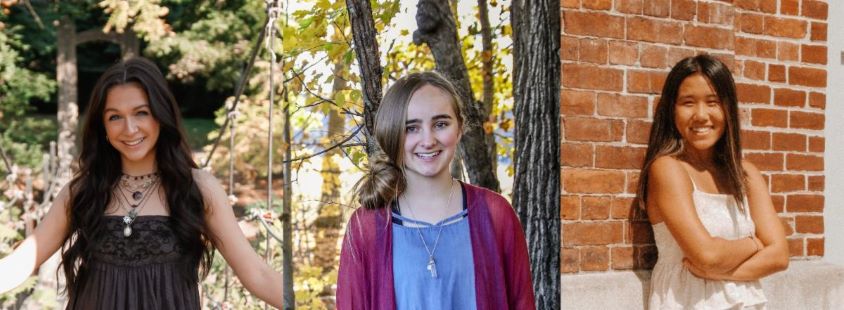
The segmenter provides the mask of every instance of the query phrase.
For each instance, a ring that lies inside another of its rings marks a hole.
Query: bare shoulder
[[[197,184],[199,188],[203,191],[216,189],[221,186],[219,180],[212,174],[208,171],[203,169],[193,168],[192,171],[192,176],[194,180]]]
[[[669,171],[678,169],[682,169],[682,164],[680,160],[672,156],[663,155],[657,158],[653,161],[650,167],[650,172],[656,172],[668,170]]]
[[[751,162],[745,159],[743,159],[741,163],[743,169],[748,176],[754,176],[759,175],[761,174],[757,167]]]
[[[680,181],[682,185],[684,180],[688,181],[688,177],[682,162],[678,159],[672,156],[661,156],[655,159],[649,168],[649,181],[655,181],[659,183],[663,183],[665,185],[675,184]]]

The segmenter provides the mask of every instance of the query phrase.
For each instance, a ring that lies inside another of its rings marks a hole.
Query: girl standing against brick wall
[[[464,124],[459,99],[453,86],[439,74],[432,72],[411,74],[398,80],[386,93],[377,112],[375,123],[375,136],[384,153],[370,158],[370,171],[358,184],[357,194],[362,207],[356,210],[349,221],[341,253],[337,293],[337,309],[534,309],[534,301],[526,242],[520,223],[509,203],[497,193],[454,180],[451,175],[450,166],[460,140]]]
[[[764,308],[767,301],[760,285],[760,278],[785,269],[788,264],[788,249],[782,226],[770,199],[765,181],[755,165],[742,159],[737,96],[732,75],[723,63],[707,55],[700,55],[682,60],[673,67],[667,78],[655,114],[638,189],[639,206],[646,208],[653,229],[659,256],[651,278],[649,309],[725,309]]]

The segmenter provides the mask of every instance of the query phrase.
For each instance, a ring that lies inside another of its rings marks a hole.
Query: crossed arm
[[[744,162],[743,167],[747,175],[747,195],[750,215],[756,227],[755,237],[730,240],[711,236],[698,217],[692,201],[692,183],[678,160],[666,156],[656,160],[649,169],[648,204],[648,211],[663,220],[685,255],[684,263],[690,271],[698,277],[717,280],[749,281],[754,280],[785,269],[788,264],[788,250],[782,226],[775,212],[764,180],[758,170],[750,163]]]

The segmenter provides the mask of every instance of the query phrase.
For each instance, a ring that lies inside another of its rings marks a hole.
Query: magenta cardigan
[[[511,205],[500,195],[487,189],[465,184],[467,206],[475,274],[475,289],[478,309],[534,309],[534,299],[526,241],[521,225]],[[392,220],[390,208],[372,209],[359,208],[354,212],[348,224],[341,252],[336,301],[337,309],[344,310],[383,309],[396,309],[393,283]]]

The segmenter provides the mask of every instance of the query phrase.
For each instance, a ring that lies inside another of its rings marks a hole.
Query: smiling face
[[[458,120],[454,106],[453,100],[449,94],[437,87],[430,85],[425,85],[414,92],[407,106],[407,115],[403,153],[403,159],[406,172],[408,176],[441,177],[445,175],[450,175],[450,165],[461,137],[461,125]]]
[[[149,173],[155,165],[155,149],[160,131],[160,124],[152,115],[147,95],[139,85],[134,83],[116,85],[108,90],[103,117],[103,122],[109,143],[120,153],[124,169],[128,166],[148,167]]]
[[[707,78],[698,73],[689,76],[683,80],[679,88],[675,108],[674,118],[676,128],[685,142],[687,152],[694,152],[706,154],[711,154],[714,146],[724,134],[725,128],[725,117],[722,104],[718,95]]]

